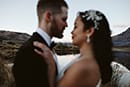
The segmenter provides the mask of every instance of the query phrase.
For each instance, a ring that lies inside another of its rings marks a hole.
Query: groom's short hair
[[[37,10],[38,20],[40,21],[43,13],[47,10],[49,10],[54,14],[60,13],[61,11],[61,7],[63,6],[67,8],[68,8],[68,7],[67,3],[63,0],[39,0],[37,6]]]

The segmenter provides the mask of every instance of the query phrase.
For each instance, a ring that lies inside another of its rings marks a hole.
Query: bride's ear
[[[95,31],[94,27],[91,27],[91,28],[87,30],[87,34],[89,34],[89,36],[92,36]]]

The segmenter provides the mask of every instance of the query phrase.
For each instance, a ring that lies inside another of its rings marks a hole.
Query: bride
[[[42,52],[35,49],[35,51],[45,59],[49,66],[48,69],[48,77],[50,81],[50,86],[54,87],[55,85],[56,77],[57,77],[57,80],[56,87],[94,87],[110,85],[110,83],[109,85],[112,75],[112,70],[111,65],[110,65],[113,59],[112,50],[111,32],[110,29],[109,24],[104,14],[99,11],[95,10],[86,10],[88,11],[80,12],[79,12],[74,23],[74,28],[72,32],[72,43],[80,48],[80,55],[76,58],[59,72],[57,76],[53,73],[56,73],[56,67],[54,67],[55,62],[53,59],[54,55],[53,57],[52,51],[43,44],[42,44],[38,42],[34,42],[34,46],[36,46],[42,49]]]

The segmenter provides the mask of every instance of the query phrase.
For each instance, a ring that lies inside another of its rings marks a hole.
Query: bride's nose
[[[72,30],[71,34],[73,34],[74,30]]]

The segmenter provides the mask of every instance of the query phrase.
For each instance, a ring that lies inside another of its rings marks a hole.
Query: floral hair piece
[[[101,14],[96,12],[97,11],[92,10],[88,10],[90,11],[86,11],[83,15],[81,15],[82,18],[86,18],[84,19],[88,21],[91,20],[94,22],[94,28],[98,30],[99,29],[98,27],[99,23],[97,22],[102,20],[102,18]]]

